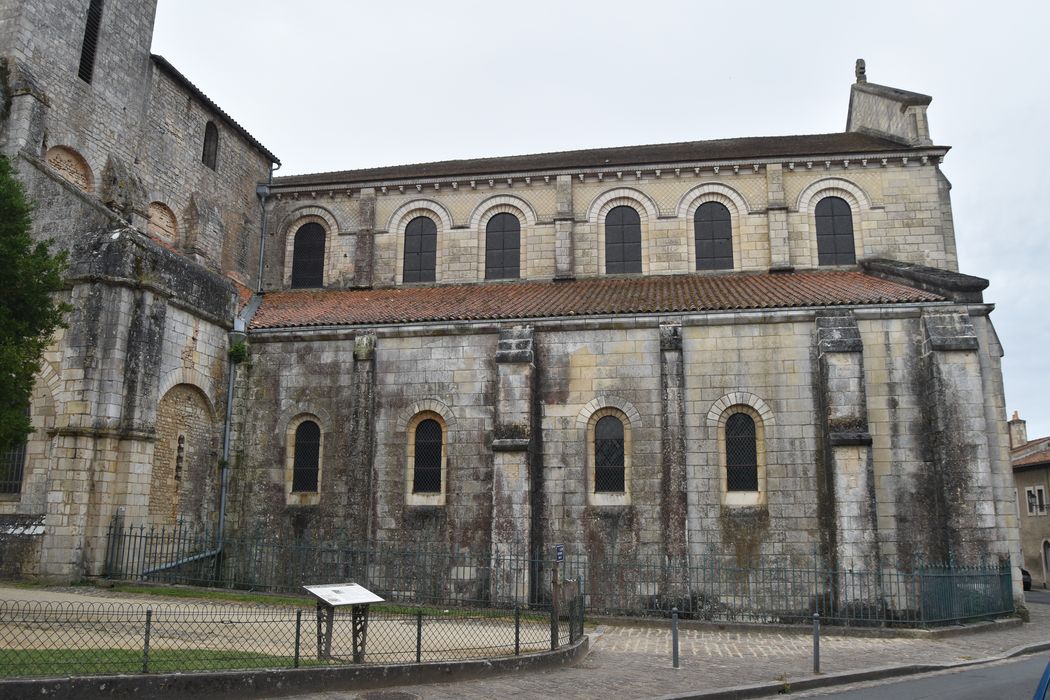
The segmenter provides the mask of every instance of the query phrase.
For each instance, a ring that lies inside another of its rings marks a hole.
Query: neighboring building
[[[1024,566],[1031,574],[1034,586],[1047,587],[1050,571],[1050,486],[1050,436],[1028,441],[1026,423],[1015,411],[1009,423],[1010,455],[1014,478]]]
[[[278,160],[149,48],[154,2],[51,0],[44,5],[0,0],[0,28],[10,104],[0,135],[38,206],[36,228],[72,251],[70,325],[45,360],[32,408],[35,432],[0,509],[9,520],[4,568],[66,579],[102,572],[105,528],[119,512],[127,524],[216,526],[223,501],[227,531],[291,542],[333,538],[409,546],[428,542],[474,558],[480,587],[488,560],[507,554],[541,555],[556,541],[590,562],[661,560],[674,564],[712,559],[878,571],[1019,556],[1009,464],[999,346],[982,293],[987,281],[959,273],[948,184],[939,166],[949,148],[933,144],[927,121],[928,96],[868,83],[859,64],[844,133],[746,138],[445,162],[278,178],[258,189]],[[231,368],[225,353],[246,323],[251,361]]]

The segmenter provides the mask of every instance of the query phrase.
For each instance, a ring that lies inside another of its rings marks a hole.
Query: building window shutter
[[[88,11],[83,39],[78,72],[79,78],[90,84],[92,80],[94,67],[100,32],[103,8],[103,0],[91,0]]]

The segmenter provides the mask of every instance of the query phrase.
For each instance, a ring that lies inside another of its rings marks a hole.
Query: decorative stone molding
[[[402,234],[410,221],[418,215],[428,215],[439,224],[439,236],[442,229],[447,230],[453,228],[453,220],[447,209],[438,202],[427,199],[418,199],[407,202],[397,209],[391,216],[386,228],[387,232]]]
[[[616,206],[624,204],[632,205],[643,214],[642,218],[643,224],[648,220],[656,220],[659,216],[659,209],[655,202],[646,194],[636,189],[624,187],[620,187],[607,191],[596,197],[588,208],[587,221],[593,224],[597,224],[608,210]]]
[[[210,378],[197,370],[192,368],[181,367],[167,372],[158,384],[158,399],[163,398],[175,385],[186,384],[193,386],[202,392],[207,401],[209,409],[214,417],[214,402],[211,397],[215,395],[214,390],[214,381]]]
[[[483,233],[488,219],[498,213],[511,213],[519,218],[523,231],[528,226],[535,226],[537,218],[534,210],[530,204],[521,198],[509,195],[497,195],[484,200],[477,205],[470,216],[469,227]]]
[[[293,234],[301,225],[309,220],[315,220],[326,228],[327,233],[336,234],[340,231],[340,226],[334,214],[327,208],[316,205],[309,205],[296,208],[283,217],[277,229],[280,234],[287,237]]]
[[[630,402],[617,396],[605,395],[599,395],[586,404],[578,414],[576,424],[578,428],[586,429],[591,418],[597,411],[606,408],[615,408],[624,414],[632,426],[639,426],[642,420],[639,412]]]
[[[414,403],[400,413],[397,422],[397,427],[398,431],[406,431],[409,425],[418,414],[428,412],[436,413],[443,419],[449,431],[455,430],[456,424],[456,418],[451,408],[442,402],[436,399],[425,399]]]
[[[691,189],[682,196],[676,208],[676,215],[680,218],[690,219],[701,204],[711,201],[718,202],[726,206],[734,217],[746,215],[752,213],[751,208],[741,194],[736,190],[726,185],[719,183],[705,183]]]
[[[871,209],[873,205],[870,199],[862,189],[854,183],[843,178],[833,177],[828,177],[813,182],[800,193],[796,205],[797,212],[805,214],[810,211],[811,206],[815,206],[819,200],[829,196],[836,196],[848,201],[855,212],[864,209]]]
[[[775,423],[774,415],[770,407],[758,396],[748,392],[740,391],[727,393],[712,404],[707,417],[709,426],[713,428],[721,428],[728,417],[728,409],[734,406],[742,405],[749,406],[756,411],[767,429],[772,428]]]

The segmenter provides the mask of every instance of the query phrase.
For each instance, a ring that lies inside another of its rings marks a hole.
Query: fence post
[[[147,609],[146,615],[144,635],[143,660],[142,673],[149,673],[149,654],[151,629],[152,609]]]
[[[416,619],[416,663],[420,663],[421,661],[422,636],[423,620],[423,612],[421,608],[417,610]]]
[[[814,613],[813,618],[813,674],[820,674],[820,617],[819,613]]]
[[[516,605],[514,610],[515,630],[515,637],[514,652],[516,656],[520,654],[520,606]]]
[[[679,615],[677,607],[673,607],[671,612],[672,618],[672,663],[674,669],[680,669],[679,648],[679,634],[678,625]]]
[[[300,664],[301,636],[301,627],[302,611],[300,608],[296,613],[295,647],[294,652],[294,668],[299,668]]]
[[[552,593],[550,617],[551,641],[551,651],[557,650],[559,643],[558,607],[559,587],[559,574],[557,562],[552,569]]]

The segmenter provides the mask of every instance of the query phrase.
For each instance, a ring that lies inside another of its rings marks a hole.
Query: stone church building
[[[35,234],[71,252],[65,296],[74,309],[42,365],[30,409],[36,431],[0,465],[0,568],[7,573],[73,579],[102,572],[109,523],[189,526],[288,541],[336,538],[409,547],[425,542],[462,552],[547,556],[554,542],[589,560],[729,558],[741,562],[812,562],[834,569],[908,569],[922,564],[1018,558],[1018,540],[998,343],[980,278],[959,273],[948,182],[940,167],[950,148],[935,144],[927,119],[928,96],[870,83],[859,61],[842,132],[634,146],[272,177],[278,158],[150,46],[156,3],[150,0],[0,0],[0,145],[35,202]]]

